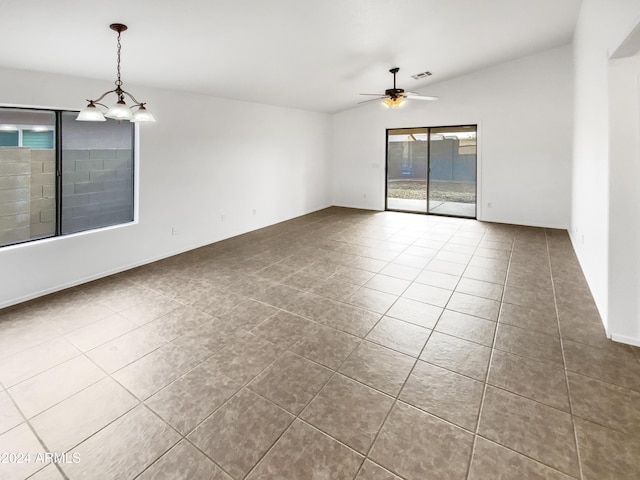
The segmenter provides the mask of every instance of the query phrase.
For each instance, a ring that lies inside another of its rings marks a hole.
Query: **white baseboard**
[[[153,257],[140,261],[96,274],[53,287],[35,292],[29,294],[18,298],[9,300],[0,304],[0,309],[8,307],[63,290],[106,277],[148,264],[204,246],[218,241],[225,240],[222,237],[221,239],[183,248],[163,254],[159,256]]]
[[[120,266],[116,268],[78,279],[67,283],[54,286],[53,287],[30,293],[21,297],[11,299],[0,303],[0,309],[12,306],[50,294],[106,277],[161,260],[173,256],[183,253],[231,238],[236,236],[290,220],[322,210],[331,207],[329,206],[314,208],[308,210],[298,216],[280,220],[264,225],[259,226],[252,230],[234,232],[229,235],[218,238],[214,238],[203,242],[187,246],[136,262],[129,264]]]
[[[334,203],[332,206],[336,207],[354,209],[358,210],[373,211],[384,211],[384,209],[381,209],[373,208],[370,206],[364,206],[360,205],[348,204]]]
[[[612,334],[610,337],[612,341],[619,342],[617,343],[622,343],[638,347],[640,347],[640,338],[638,337],[628,337],[628,336]]]

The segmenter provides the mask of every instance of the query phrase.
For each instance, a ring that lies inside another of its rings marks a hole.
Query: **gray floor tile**
[[[218,464],[235,477],[242,478],[247,474],[280,436],[293,420],[293,416],[249,390],[242,390],[231,400],[199,426],[190,434],[188,438]]]
[[[0,311],[0,443],[39,449],[41,445],[22,419],[25,412],[38,436],[53,451],[86,447],[86,474],[79,466],[62,465],[69,477],[130,478],[199,478],[205,473],[216,480],[325,478],[353,480],[467,479],[489,478],[547,478],[562,480],[579,477],[578,450],[584,480],[638,478],[640,350],[608,340],[596,307],[565,231],[440,217],[330,208]],[[43,464],[16,470],[10,476],[48,480],[63,478],[56,467]],[[484,381],[487,385],[473,455],[471,449],[479,396]],[[200,440],[207,456],[176,432],[187,436],[207,426]],[[386,417],[387,402],[397,395],[399,399]]]
[[[354,477],[363,460],[362,456],[321,432],[297,419],[252,472],[247,476],[247,480],[269,480],[277,478],[283,480],[299,480],[305,478],[323,478],[339,480],[349,480]]]
[[[81,444],[74,448],[74,453],[79,454],[81,461],[77,463],[66,463],[61,467],[70,478],[91,478],[112,479],[131,478],[141,472],[180,440],[180,436],[147,408],[141,405],[109,425]]]
[[[472,445],[473,436],[465,431],[406,404],[397,403],[383,426],[382,430],[370,453],[370,458],[375,462],[409,480],[424,480],[427,471],[432,479],[454,480],[465,478]]]
[[[361,453],[366,454],[374,440],[393,403],[392,398],[341,375],[336,375],[330,380],[305,409],[299,417]]]

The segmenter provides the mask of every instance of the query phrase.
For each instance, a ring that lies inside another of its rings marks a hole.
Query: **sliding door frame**
[[[384,193],[385,211],[391,211],[407,213],[428,214],[428,196],[429,174],[430,136],[429,131],[430,127],[405,127],[401,128],[386,128],[385,147],[385,188]],[[425,208],[425,212],[423,212],[412,210],[390,209],[388,205],[388,185],[389,163],[389,132],[395,130],[415,130],[418,129],[425,129],[427,136],[427,150],[426,173],[426,184],[425,186],[427,198]]]
[[[426,127],[410,127],[388,128],[385,131],[385,178],[384,199],[385,211],[431,215],[446,217],[472,219],[478,219],[479,215],[479,174],[478,164],[479,162],[479,123],[468,123],[464,124],[430,126]],[[431,170],[431,130],[445,128],[459,128],[462,127],[475,127],[476,137],[475,172],[475,216],[471,217],[448,214],[435,212],[431,212],[429,206],[429,194]],[[421,212],[409,210],[395,209],[390,209],[388,205],[389,161],[389,132],[397,130],[414,130],[417,129],[426,129],[427,135],[427,154],[426,177],[426,212]]]

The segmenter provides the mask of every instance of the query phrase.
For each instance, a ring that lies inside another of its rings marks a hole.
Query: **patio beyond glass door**
[[[387,210],[427,213],[427,209],[428,155],[428,128],[417,128],[413,129],[387,130]]]
[[[392,129],[387,130],[387,163],[386,210],[423,213],[470,218],[476,218],[477,127],[473,125],[465,126]]]
[[[476,218],[476,153],[477,143],[476,126],[457,126],[455,127],[446,127],[430,128],[429,154],[428,207],[428,213],[452,216]]]

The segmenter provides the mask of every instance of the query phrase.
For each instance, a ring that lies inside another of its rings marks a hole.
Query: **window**
[[[43,130],[37,129],[32,130],[23,130],[22,135],[22,146],[28,148],[41,150],[46,149],[54,149],[54,140],[53,129],[47,129]]]
[[[17,125],[9,123],[4,123],[0,125],[0,147],[28,147],[32,149],[54,149],[54,125]]]
[[[6,131],[0,131],[0,147],[9,146],[19,146],[19,133],[16,128],[16,130],[12,130],[12,126],[5,126]]]
[[[0,108],[0,247],[32,240],[73,233],[133,221],[134,170],[133,165],[134,124],[127,122],[120,123],[109,119],[105,122],[75,122],[76,112],[10,108]]]
[[[61,121],[62,137],[62,158],[61,233],[65,234],[133,221],[134,210],[133,199],[133,149],[134,131],[132,122],[118,122],[109,119],[105,122],[76,122],[76,112],[63,112]]]

